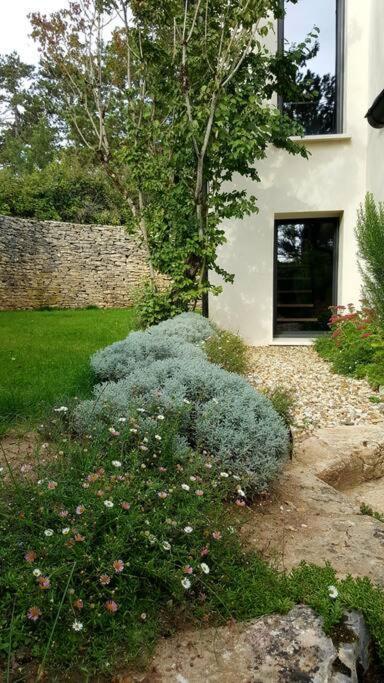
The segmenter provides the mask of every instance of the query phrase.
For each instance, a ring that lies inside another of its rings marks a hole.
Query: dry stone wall
[[[125,307],[131,305],[133,290],[148,274],[143,251],[137,241],[121,226],[83,225],[15,218],[0,216],[0,310],[34,309],[44,306],[76,308],[94,305],[101,307]]]

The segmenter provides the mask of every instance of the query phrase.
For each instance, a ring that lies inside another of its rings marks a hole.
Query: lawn
[[[89,357],[92,352],[114,341],[124,338],[135,325],[135,316],[134,309],[94,309],[90,310],[24,311],[0,312],[0,431],[16,424],[21,420],[38,419],[50,405],[65,401],[65,397],[73,395],[84,396],[89,394],[92,383],[92,377],[89,367]]]

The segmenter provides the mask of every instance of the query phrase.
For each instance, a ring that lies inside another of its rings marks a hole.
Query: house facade
[[[256,183],[239,177],[234,180],[236,186],[256,195],[260,213],[225,224],[227,242],[220,251],[220,262],[227,271],[235,273],[235,284],[225,284],[222,295],[210,298],[210,315],[219,325],[237,332],[250,344],[307,344],[316,335],[327,329],[330,304],[359,304],[362,295],[355,236],[357,210],[369,190],[377,199],[384,202],[384,130],[370,128],[364,115],[375,98],[384,87],[384,0],[320,0],[300,0],[296,5],[287,4],[285,21],[275,27],[275,49],[282,49],[282,45],[302,41],[315,24],[320,28],[318,52],[307,66],[322,96],[315,101],[277,103],[304,125],[306,134],[303,140],[310,154],[309,160],[270,148],[267,158],[256,165],[262,182]]]

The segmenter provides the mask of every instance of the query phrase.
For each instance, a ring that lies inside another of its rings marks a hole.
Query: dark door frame
[[[340,226],[343,215],[333,215],[329,216],[325,215],[318,215],[314,217],[308,216],[300,216],[285,218],[274,217],[274,237],[273,260],[273,339],[283,338],[284,335],[277,335],[277,275],[278,253],[277,226],[280,224],[288,224],[307,221],[315,222],[322,222],[326,220],[334,223],[335,227],[335,244],[333,252],[333,271],[332,275],[333,279],[332,286],[332,305],[337,305],[338,301],[338,285],[339,263],[339,252]],[[294,336],[298,338],[308,338],[308,333],[296,334]],[[314,330],[313,336],[320,334]]]

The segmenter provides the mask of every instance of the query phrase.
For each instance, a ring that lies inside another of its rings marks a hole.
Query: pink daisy
[[[219,531],[215,531],[212,533],[212,537],[216,540],[221,540],[222,536],[221,532]]]
[[[24,557],[27,562],[31,563],[35,561],[37,557],[37,555],[34,550],[30,550],[25,553]]]
[[[27,616],[31,621],[36,622],[42,614],[41,610],[38,607],[34,606],[28,609]]]
[[[121,573],[124,569],[124,562],[120,559],[113,562],[113,567],[116,573]]]
[[[111,613],[116,613],[119,607],[117,603],[113,600],[111,599],[107,601],[106,600],[105,606],[106,610]]]

